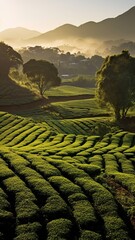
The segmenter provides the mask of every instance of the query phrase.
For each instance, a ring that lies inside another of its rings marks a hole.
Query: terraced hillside
[[[4,78],[6,79],[0,79],[0,85],[1,83],[0,92],[0,106],[13,105],[18,104],[22,104],[32,102],[39,98],[35,93],[31,91],[27,88],[19,85],[14,81],[9,78]]]
[[[64,125],[57,126],[55,120],[50,127],[48,122],[36,124],[24,118],[15,116],[2,112],[0,114],[0,183],[0,239],[29,240],[43,239],[52,240],[107,240],[133,240],[135,235],[135,134],[122,131],[105,135],[103,139],[98,136],[89,136],[88,131],[89,124],[84,123],[84,129],[79,121],[77,126],[85,130],[79,136],[70,132],[70,128],[64,132]]]

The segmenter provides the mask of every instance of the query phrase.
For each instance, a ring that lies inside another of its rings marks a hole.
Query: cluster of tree
[[[120,41],[116,41],[112,42],[114,41],[110,42],[112,41],[105,42],[105,43],[107,47],[105,50],[104,54],[111,55],[116,54],[120,54],[123,50],[124,49],[128,50],[132,56],[135,56],[135,42],[130,41],[118,40]]]
[[[115,115],[116,120],[121,120],[119,119],[125,118],[128,111],[135,103],[135,57],[130,56],[129,52],[124,50],[121,54],[117,55],[109,56],[105,59],[101,67],[97,72],[96,76],[97,80],[97,96],[100,103],[105,105],[109,105],[113,108]],[[17,71],[21,66],[24,72],[27,76],[30,82],[36,86],[39,91],[40,95],[43,96],[46,89],[50,88],[52,86],[57,86],[61,84],[61,80],[58,76],[58,71],[54,64],[44,60],[38,60],[32,59],[27,62],[23,65],[23,61],[21,55],[14,50],[9,46],[2,42],[0,44],[0,81],[5,81],[9,74],[10,69],[14,67]],[[93,57],[93,61],[97,62],[97,58]]]
[[[44,48],[40,46],[36,46],[34,47],[30,47],[21,49],[19,52],[20,53],[22,57],[24,62],[26,62],[32,59],[40,60],[40,59],[52,62],[57,68],[59,72],[60,76],[66,76],[89,75],[95,75],[95,73],[100,67],[104,60],[101,56],[95,55],[90,58],[87,58],[84,56],[79,52],[75,54],[71,54],[70,52],[65,53],[58,48]]]
[[[76,76],[72,78],[68,79],[64,79],[61,84],[63,85],[67,85],[80,87],[85,88],[95,88],[96,83],[95,78],[95,76],[87,75],[79,75],[77,76]]]
[[[105,60],[99,71],[97,73],[97,96],[101,104],[108,105],[108,104],[113,108],[115,115],[116,120],[120,121],[118,120],[125,118],[129,109],[135,104],[135,58],[130,56],[129,52],[124,50],[121,54],[112,56],[108,56]]]
[[[59,86],[61,82],[60,76],[59,78],[58,75],[58,71],[56,67],[52,63],[42,60],[38,60],[32,59],[25,63],[24,66],[24,73],[26,73],[31,82],[33,82],[37,87],[41,96],[43,97],[44,96],[44,92],[51,87],[55,86]]]
[[[4,80],[9,77],[8,76],[11,68],[15,69],[14,72],[17,71],[16,77],[17,76],[19,75],[18,70],[21,68],[23,72],[27,75],[28,78],[30,83],[35,85],[37,88],[41,96],[43,97],[45,90],[53,86],[57,86],[61,84],[61,80],[58,75],[58,71],[54,64],[44,60],[30,60],[26,63],[23,66],[23,61],[21,55],[17,52],[11,47],[2,42],[0,44],[0,80]]]
[[[0,79],[2,79],[4,77],[8,76],[8,75],[10,68],[14,67],[17,68],[18,66],[23,64],[23,61],[21,55],[17,52],[11,47],[7,45],[2,42],[0,44]]]

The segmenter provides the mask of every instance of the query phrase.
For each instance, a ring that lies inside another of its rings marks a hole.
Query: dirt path
[[[67,101],[76,100],[89,99],[94,97],[94,95],[86,94],[85,95],[69,96],[52,96],[48,98],[44,98],[37,100],[33,102],[21,104],[17,105],[19,104],[9,105],[0,105],[0,111],[6,111],[11,112],[9,113],[16,112],[22,110],[34,109],[35,108],[40,107],[53,102],[58,102]]]

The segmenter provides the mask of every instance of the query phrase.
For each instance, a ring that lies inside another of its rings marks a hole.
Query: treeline
[[[22,82],[25,83],[25,86],[30,89],[34,88],[37,90],[41,97],[44,97],[44,94],[46,90],[50,88],[55,86],[59,86],[61,82],[61,78],[58,75],[58,71],[54,64],[44,60],[39,60],[31,59],[27,62],[24,65],[21,55],[10,46],[9,46],[3,42],[0,42],[0,82],[1,84],[7,82],[7,87],[10,80],[14,80],[17,84],[21,85]]]
[[[75,86],[83,88],[95,88],[96,86],[96,81],[95,76],[87,75],[80,75],[67,79],[63,79],[61,83],[62,85],[66,85]]]
[[[90,58],[87,58],[80,53],[81,52],[75,53],[73,54],[69,52],[65,53],[58,48],[44,48],[41,46],[36,46],[34,47],[22,48],[19,52],[22,57],[23,61],[26,62],[30,60],[31,59],[42,60],[40,59],[45,60],[53,63],[57,68],[60,76],[67,78],[70,77],[80,75],[95,75],[96,71],[100,68],[102,64],[104,59],[100,56],[99,55],[95,55]]]
[[[97,91],[97,97],[101,106],[110,106],[113,110],[115,115],[115,119],[118,121],[125,119],[127,115],[127,113],[131,107],[135,106],[135,58],[131,56],[129,52],[125,50],[123,50],[121,54],[109,56],[107,57],[101,67],[97,73],[96,80],[97,78],[97,88],[96,93]]]
[[[105,50],[103,55],[108,55],[119,54],[124,50],[122,49],[127,50],[128,50],[132,56],[135,56],[135,42],[122,40],[118,40],[114,41],[109,41],[105,42],[106,49]]]

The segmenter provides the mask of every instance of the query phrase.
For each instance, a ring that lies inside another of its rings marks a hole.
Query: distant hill
[[[100,22],[88,22],[83,24],[78,27],[68,24],[63,25],[53,30],[40,35],[30,40],[34,43],[42,43],[50,41],[57,41],[65,39],[80,38],[84,39],[87,38],[95,39],[100,40],[107,40],[111,39],[115,40],[120,39],[131,40],[135,40],[135,25],[134,27],[135,19],[135,7],[132,7],[131,9],[115,18],[109,18],[104,20]]]
[[[64,51],[79,52],[79,51],[83,53],[87,56],[91,56],[95,54],[100,54],[104,56],[109,53],[105,50],[108,48],[107,45],[109,43],[119,43],[120,44],[129,41],[135,42],[135,25],[134,27],[135,19],[135,6],[130,9],[124,13],[114,18],[109,18],[99,22],[95,22],[91,21],[83,24],[77,27],[71,24],[65,24],[55,29],[42,34],[39,32],[26,29],[22,28],[8,29],[0,33],[0,41],[3,41],[12,46],[15,47],[33,46],[38,45],[53,47],[58,47]],[[110,49],[113,45],[109,44]],[[115,44],[116,47],[119,44]]]
[[[38,36],[30,40],[34,43],[35,42],[39,43],[37,42],[43,43],[47,41],[52,41],[63,40],[68,38],[72,38],[73,36],[73,38],[78,37],[78,27],[75,26],[70,24],[65,24],[53,30],[40,35],[41,36]]]
[[[37,31],[31,30],[25,28],[19,27],[15,28],[10,28],[5,30],[1,32],[0,33],[0,41],[4,41],[6,43],[10,45],[11,43],[12,47],[14,45],[20,45],[18,46],[24,45],[24,44],[28,39],[39,36],[40,34],[41,36],[41,33]]]

